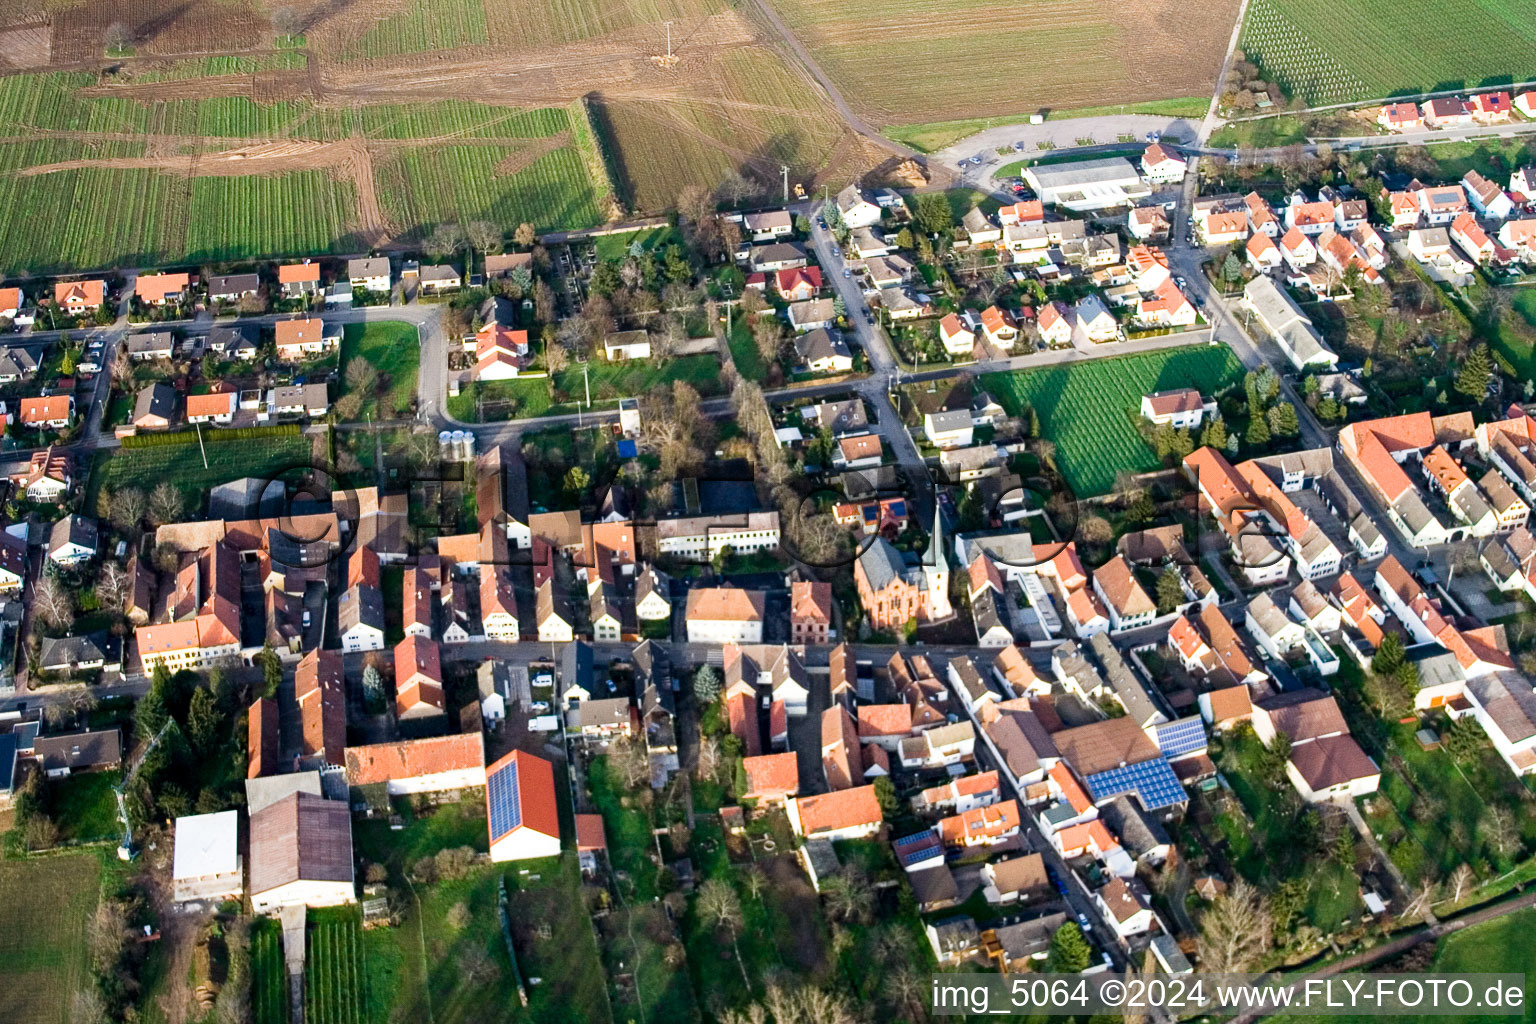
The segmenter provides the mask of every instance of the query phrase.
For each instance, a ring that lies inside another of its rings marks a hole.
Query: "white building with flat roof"
[[[1022,175],[1043,204],[1059,206],[1074,211],[1087,211],[1134,205],[1151,195],[1151,190],[1131,163],[1121,156],[1026,168]]]
[[[179,903],[197,901],[220,902],[226,899],[239,899],[243,893],[242,860],[238,851],[239,812],[234,809],[222,812],[179,817],[174,822],[173,897]]]

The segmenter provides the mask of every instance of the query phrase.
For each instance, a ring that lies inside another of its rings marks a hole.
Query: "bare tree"
[[[75,615],[72,597],[56,576],[45,574],[33,588],[33,606],[39,616],[45,624],[54,629],[67,630],[73,623]]]
[[[524,250],[531,248],[537,240],[536,230],[533,224],[525,222],[518,225],[514,233],[514,244]]]
[[[720,743],[718,738],[713,736],[701,737],[698,750],[697,770],[696,774],[702,780],[714,779],[720,767]]]
[[[1449,881],[1451,892],[1450,900],[1454,903],[1459,902],[1465,892],[1469,890],[1475,882],[1475,874],[1471,866],[1463,861],[1454,871]]]
[[[108,519],[114,526],[121,530],[136,530],[144,517],[147,506],[146,499],[143,491],[135,487],[125,487],[113,492]]]
[[[358,355],[350,360],[345,369],[345,380],[349,389],[360,394],[372,394],[377,384],[379,375],[376,367],[367,359]]]
[[[503,244],[503,237],[501,228],[488,220],[471,221],[465,228],[465,233],[470,245],[477,251],[483,254],[489,254],[501,248]]]
[[[148,516],[156,526],[179,521],[183,511],[183,498],[179,489],[169,481],[163,480],[155,486],[148,499]]]
[[[1520,837],[1510,812],[1502,806],[1491,806],[1484,818],[1482,831],[1487,835],[1489,843],[1500,856],[1510,856],[1520,848]]]
[[[440,223],[434,227],[426,242],[426,247],[433,255],[450,257],[465,243],[465,233],[463,227],[455,223]]]
[[[850,867],[827,879],[822,891],[829,911],[835,919],[850,923],[867,921],[872,915],[874,904],[874,894],[867,877]]]
[[[108,1018],[106,1004],[94,979],[86,978],[84,987],[75,991],[71,998],[71,1008],[70,1019],[77,1024],[107,1024]]]
[[[105,30],[103,34],[103,42],[108,51],[120,51],[127,48],[133,41],[133,35],[127,24],[121,21],[113,21]]]
[[[783,339],[782,325],[775,317],[766,314],[758,316],[754,321],[752,332],[757,351],[764,362],[770,364],[777,362]]]
[[[570,362],[569,354],[565,348],[557,339],[545,344],[543,357],[546,371],[552,376],[559,373],[568,367]]]
[[[739,897],[736,891],[729,883],[717,878],[713,878],[704,882],[698,890],[696,908],[699,914],[717,928],[727,928],[731,936],[733,948],[744,985],[750,989],[750,982],[740,955],[737,935],[742,919],[742,910]]]
[[[121,612],[126,605],[129,594],[129,581],[126,571],[118,562],[109,560],[105,562],[99,574],[96,586],[96,593],[101,606],[111,612]]]
[[[1218,897],[1201,917],[1200,956],[1203,968],[1210,973],[1239,973],[1250,969],[1270,947],[1273,922],[1265,901],[1257,890],[1245,880],[1238,880],[1228,892]]]
[[[926,1019],[927,1015],[924,999],[928,988],[912,967],[904,964],[886,974],[884,988],[886,996],[902,1010],[912,1020],[917,1021]]]
[[[273,11],[271,17],[271,23],[274,33],[280,36],[296,36],[302,34],[304,30],[304,22],[302,17],[296,9],[290,6],[280,6]]]
[[[608,754],[610,765],[617,771],[627,787],[632,789],[649,779],[650,771],[649,757],[643,741],[637,738],[616,741],[611,747]]]

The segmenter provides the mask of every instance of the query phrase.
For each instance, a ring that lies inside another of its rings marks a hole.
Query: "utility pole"
[[[781,172],[783,183],[783,201],[786,206],[788,205],[789,195],[788,170],[787,164],[781,164]]]
[[[669,67],[673,60],[672,45],[670,32],[672,21],[666,21],[667,41],[667,62]]]

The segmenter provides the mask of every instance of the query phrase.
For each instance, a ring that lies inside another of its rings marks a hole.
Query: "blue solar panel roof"
[[[931,859],[942,850],[942,846],[936,833],[931,829],[894,840],[892,845],[899,861],[903,867],[925,860]]]
[[[0,734],[0,792],[11,793],[15,780],[15,770],[18,757],[18,745],[16,736],[11,734]]]
[[[1208,749],[1208,741],[1203,721],[1197,715],[1155,726],[1155,739],[1166,758],[1176,758]]]
[[[1159,758],[1091,775],[1085,780],[1095,800],[1103,800],[1122,793],[1133,793],[1139,798],[1144,808],[1149,811],[1185,803],[1188,799],[1182,785],[1165,758]]]
[[[487,797],[489,812],[489,831],[493,840],[502,837],[521,825],[521,810],[517,761],[513,759],[492,773],[487,780]]]

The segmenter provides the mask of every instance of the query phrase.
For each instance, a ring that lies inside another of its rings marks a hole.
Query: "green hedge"
[[[202,434],[203,443],[211,443],[285,436],[296,436],[301,433],[299,425],[291,423],[265,426],[234,428],[210,428]],[[198,440],[197,430],[183,430],[172,432],[160,432],[130,435],[121,439],[121,447],[126,448],[146,448],[195,444]]]

